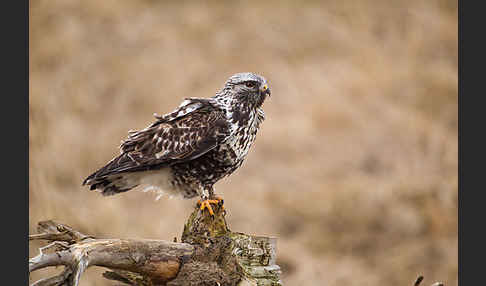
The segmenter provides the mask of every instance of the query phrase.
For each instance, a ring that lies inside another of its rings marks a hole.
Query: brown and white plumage
[[[230,77],[221,91],[211,98],[186,98],[174,112],[161,116],[155,115],[156,121],[141,131],[130,131],[128,137],[120,146],[120,154],[84,180],[83,185],[88,184],[91,190],[99,189],[105,196],[127,191],[141,185],[152,187],[171,194],[180,194],[187,199],[198,195],[206,199],[213,194],[213,185],[221,178],[232,173],[240,166],[256,136],[256,132],[265,117],[261,108],[266,96],[270,94],[266,81],[263,77],[250,73],[241,73]]]

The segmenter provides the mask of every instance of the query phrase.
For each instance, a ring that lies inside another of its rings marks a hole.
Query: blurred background
[[[273,94],[265,104],[266,119],[245,162],[236,173],[216,184],[216,192],[223,195],[228,212],[227,221],[233,231],[278,237],[278,262],[283,271],[284,285],[412,285],[418,275],[425,275],[424,285],[440,280],[447,285],[457,285],[458,266],[457,241],[458,143],[458,36],[457,1],[416,0],[332,1],[158,1],[38,0],[30,2],[29,211],[29,232],[35,234],[38,221],[53,219],[86,233],[101,237],[172,239],[181,235],[184,223],[197,201],[163,197],[156,202],[156,195],[134,190],[117,196],[105,197],[80,185],[84,178],[119,153],[117,146],[130,129],[142,129],[153,121],[152,113],[169,113],[186,97],[211,97],[222,87],[227,78],[237,72],[255,72],[267,77]],[[100,276],[104,269],[90,268],[81,281],[81,285],[115,285]],[[62,269],[36,271],[30,278],[31,283],[42,276]],[[37,255],[39,244],[30,243],[30,257]]]

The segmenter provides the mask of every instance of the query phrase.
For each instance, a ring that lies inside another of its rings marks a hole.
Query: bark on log
[[[110,268],[102,276],[108,279],[116,280],[129,285],[165,285],[169,286],[184,285],[281,285],[279,266],[275,264],[276,258],[276,239],[265,237],[248,235],[230,231],[225,220],[225,212],[221,206],[216,206],[214,218],[210,216],[207,211],[201,212],[197,207],[186,222],[180,243],[158,240],[136,239],[109,239],[97,238],[83,234],[66,225],[50,221],[39,222],[38,234],[30,235],[29,240],[46,240],[51,243],[40,249],[40,255],[29,259],[29,272],[49,266],[65,265],[64,271],[59,275],[37,281],[32,285],[78,285],[81,275],[87,267],[95,265]]]

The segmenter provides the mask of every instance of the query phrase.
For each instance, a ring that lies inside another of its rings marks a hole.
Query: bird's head
[[[267,96],[270,96],[271,91],[265,78],[262,76],[252,73],[238,73],[230,77],[226,82],[221,93],[220,94],[226,97],[231,97],[231,101],[243,102],[250,105],[254,108],[260,108],[263,104]]]

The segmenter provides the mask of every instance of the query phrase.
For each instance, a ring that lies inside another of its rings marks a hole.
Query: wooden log
[[[49,266],[64,265],[66,269],[59,275],[38,281],[32,285],[78,285],[81,275],[88,266],[101,266],[111,269],[103,274],[105,278],[122,282],[129,285],[262,285],[281,285],[279,266],[275,264],[276,258],[276,238],[249,235],[230,231],[225,219],[225,212],[221,205],[214,207],[215,215],[211,217],[207,211],[201,212],[197,207],[186,222],[180,243],[159,240],[103,239],[83,234],[68,226],[51,221],[39,222],[38,234],[30,235],[28,240],[48,240],[50,244],[40,249],[40,254],[29,260],[29,272]],[[45,252],[54,249],[54,254]]]

